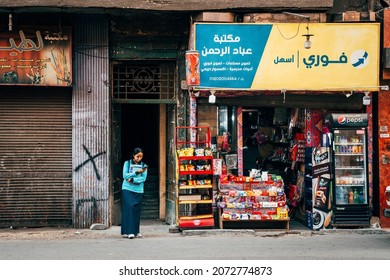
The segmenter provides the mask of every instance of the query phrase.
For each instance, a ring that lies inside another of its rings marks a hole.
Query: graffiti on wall
[[[101,177],[95,161],[96,158],[104,154],[106,154],[106,152],[104,151],[92,156],[92,155],[85,145],[83,145],[83,148],[86,153],[88,157],[89,158],[77,166],[74,170],[76,172],[77,172],[84,166],[89,163],[91,163],[95,172],[97,178],[100,182]]]

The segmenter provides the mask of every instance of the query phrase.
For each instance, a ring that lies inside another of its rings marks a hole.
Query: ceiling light
[[[210,103],[215,103],[216,102],[216,98],[215,94],[214,96],[215,92],[213,89],[211,92],[210,90],[210,95],[208,101]]]
[[[314,34],[309,34],[309,25],[308,23],[306,27],[307,33],[301,36],[305,36],[306,37],[306,41],[304,43],[304,48],[306,49],[310,49],[312,45],[312,41],[311,43],[310,38],[312,36],[314,36]]]
[[[366,105],[367,106],[371,104],[371,97],[369,95],[370,92],[366,92],[368,91],[364,92],[365,96],[363,96],[363,100],[361,101],[363,101],[363,105]]]
[[[304,43],[304,48],[306,49],[310,49],[312,44],[312,42],[310,40],[310,36],[315,36],[311,34],[307,34],[302,36],[306,36],[306,41]]]

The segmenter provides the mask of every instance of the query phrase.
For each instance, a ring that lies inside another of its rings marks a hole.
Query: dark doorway
[[[158,219],[159,215],[159,181],[158,176],[159,164],[159,120],[160,116],[159,109],[159,105],[153,104],[123,104],[121,110],[121,160],[122,166],[125,161],[131,159],[134,148],[139,147],[144,150],[144,156],[143,160],[149,167],[147,180],[145,184],[145,189],[141,215],[141,219]]]

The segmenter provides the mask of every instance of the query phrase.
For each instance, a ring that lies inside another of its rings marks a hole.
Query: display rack
[[[210,128],[205,126],[180,126],[176,128],[177,169],[177,195],[176,210],[177,224],[179,228],[207,228],[214,227],[214,217],[212,208],[213,200],[213,158],[212,151],[210,147],[211,143],[210,138]]]
[[[289,229],[289,224],[288,209],[286,205],[286,197],[283,186],[283,179],[270,179],[266,181],[248,181],[252,179],[248,177],[244,178],[242,177],[231,180],[226,179],[223,175],[219,182],[219,198],[217,203],[219,210],[219,227],[222,229],[227,227],[232,228],[278,228]]]

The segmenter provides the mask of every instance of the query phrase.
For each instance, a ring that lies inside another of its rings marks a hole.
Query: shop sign
[[[345,127],[367,127],[368,125],[368,115],[366,114],[337,114],[335,113],[330,115],[331,126],[334,127],[340,128]]]
[[[377,91],[379,84],[379,53],[380,27],[379,23],[300,23],[249,24],[241,23],[226,24],[206,23],[195,23],[195,48],[200,54],[200,88],[214,88],[260,90],[324,90],[329,91],[354,90]],[[305,48],[306,32],[309,27],[311,45],[311,48]]]
[[[72,86],[72,70],[71,27],[41,27],[23,27],[13,31],[6,31],[0,32],[0,85],[25,85],[48,86]]]

